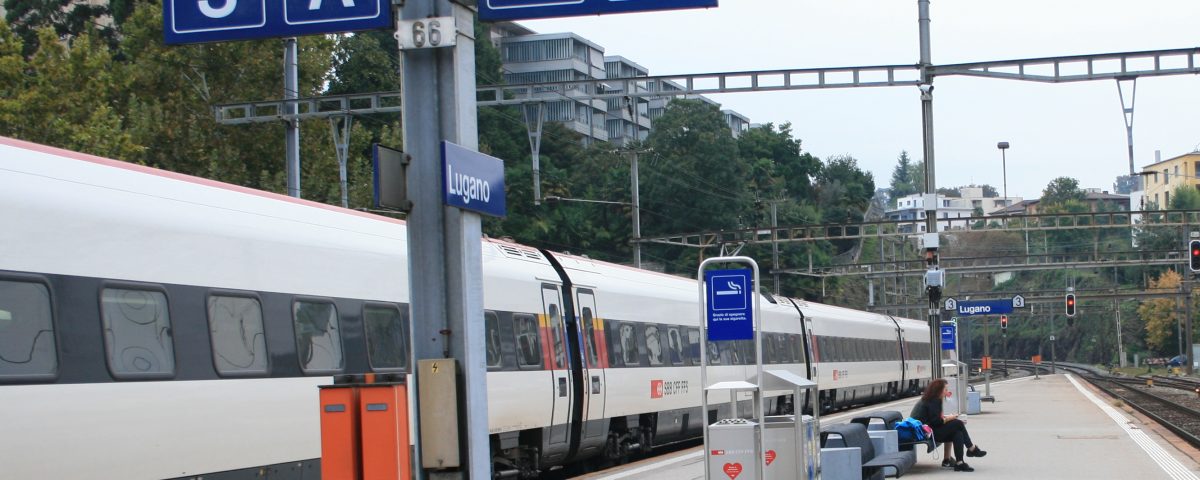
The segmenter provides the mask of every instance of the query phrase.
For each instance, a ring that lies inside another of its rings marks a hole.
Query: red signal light
[[[1065,298],[1065,313],[1067,317],[1074,317],[1076,313],[1076,300],[1074,294],[1067,294]]]

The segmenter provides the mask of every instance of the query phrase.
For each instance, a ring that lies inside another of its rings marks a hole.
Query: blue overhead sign
[[[1004,299],[1002,300],[964,301],[957,301],[957,315],[962,316],[1005,314],[1013,312],[1013,303],[1012,299]]]
[[[705,279],[707,290],[707,300],[706,325],[709,340],[746,340],[754,338],[752,294],[753,290],[753,271],[749,269],[740,269],[736,270],[705,270]]]
[[[390,0],[163,0],[164,38],[167,44],[180,44],[297,36],[386,28],[393,28]]]
[[[502,217],[506,215],[506,209],[503,161],[444,140],[442,144],[443,184],[444,204],[493,216]]]
[[[941,341],[941,346],[942,350],[956,350],[956,326],[952,325],[943,325],[940,327]]]
[[[661,10],[716,7],[719,0],[478,0],[479,19],[483,21],[513,20],[558,17],[592,15]]]

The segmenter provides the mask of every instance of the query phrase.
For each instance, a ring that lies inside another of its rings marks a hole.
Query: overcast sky
[[[574,32],[605,47],[606,55],[622,55],[648,68],[655,75],[791,68],[835,67],[918,63],[919,48],[916,0],[722,0],[715,9],[598,16],[519,22],[541,33]],[[960,77],[939,77],[934,84],[935,163],[938,187],[953,187],[973,183],[990,183],[1000,189],[1002,170],[997,141],[1007,141],[1008,190],[1011,196],[1038,197],[1052,177],[1078,177],[1082,186],[1111,190],[1116,176],[1129,172],[1125,130],[1115,80],[1054,84]],[[936,64],[1199,47],[1200,0],[934,0],[931,4],[932,62]],[[710,97],[758,122],[791,123],[805,150],[822,158],[847,153],[875,175],[876,185],[887,186],[899,152],[906,149],[914,159],[922,158],[920,100],[915,86],[714,95]],[[1139,168],[1153,162],[1155,150],[1161,150],[1164,159],[1200,149],[1200,76],[1185,75],[1139,79],[1134,124],[1135,163]]]

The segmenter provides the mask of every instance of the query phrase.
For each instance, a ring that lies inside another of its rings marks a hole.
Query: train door
[[[583,372],[584,378],[584,440],[606,436],[608,428],[604,421],[605,395],[606,380],[603,367],[607,365],[607,353],[602,323],[596,309],[595,296],[591,290],[581,289],[577,291],[576,304],[579,310],[580,332],[585,359]]]
[[[569,439],[571,400],[570,392],[571,388],[570,369],[567,357],[567,347],[564,336],[565,326],[560,293],[557,285],[543,284],[542,291],[544,310],[544,329],[547,339],[547,366],[552,372],[553,404],[549,439],[547,443],[552,446],[561,444],[566,445]]]

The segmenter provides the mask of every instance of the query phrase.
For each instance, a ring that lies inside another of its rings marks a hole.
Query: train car
[[[401,221],[0,137],[0,245],[0,397],[7,408],[0,410],[0,461],[11,478],[188,478],[220,472],[222,478],[311,478],[319,468],[317,387],[344,373],[407,373],[411,365],[406,227]],[[620,462],[633,452],[699,436],[705,417],[729,414],[728,398],[710,397],[711,412],[700,412],[700,350],[708,348],[710,381],[750,378],[756,353],[751,341],[701,343],[696,281],[490,239],[482,251],[490,431],[496,475],[531,477],[546,469],[596,458]],[[763,362],[821,381],[823,407],[836,408],[905,393],[929,380],[912,361],[929,332],[923,323],[762,294]],[[767,400],[770,413],[788,412],[811,401],[777,394]],[[839,348],[848,340],[870,352],[842,357]]]

